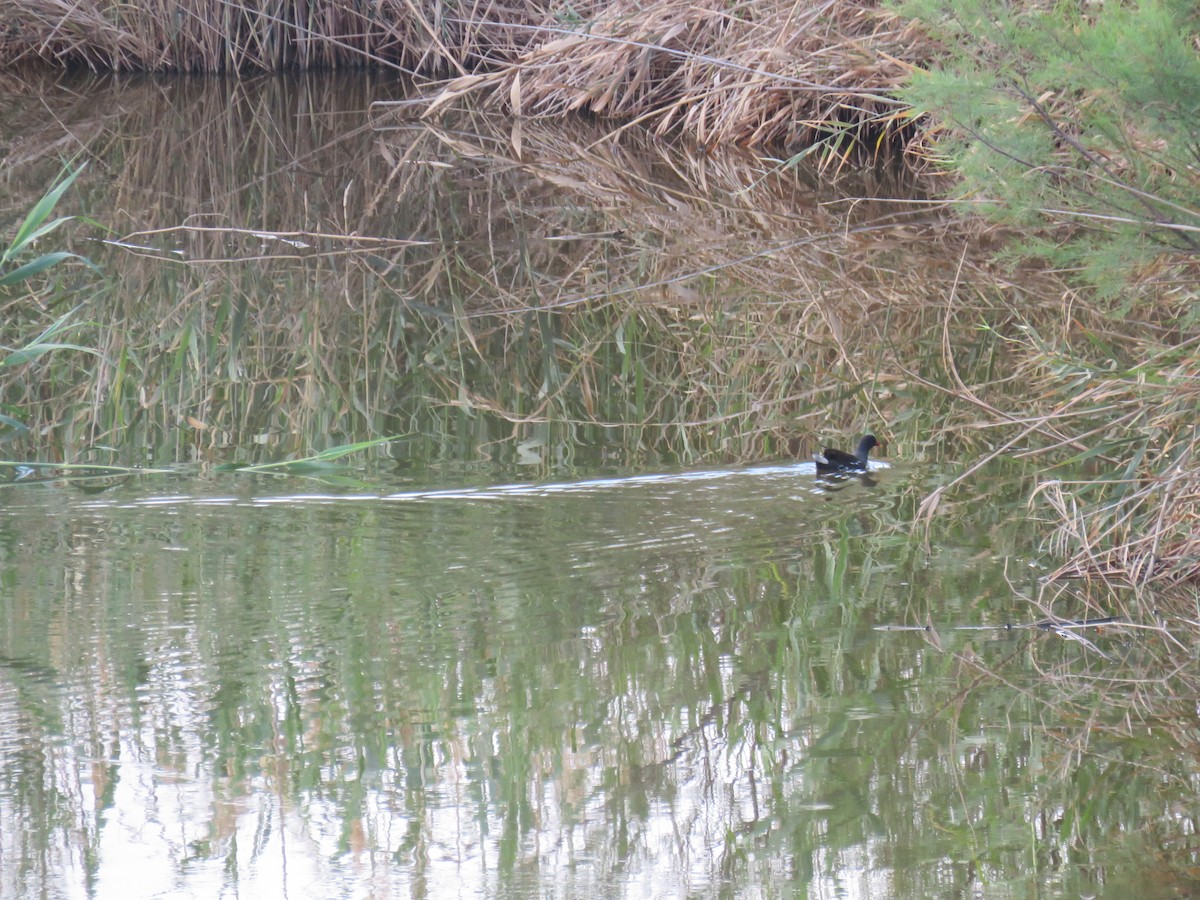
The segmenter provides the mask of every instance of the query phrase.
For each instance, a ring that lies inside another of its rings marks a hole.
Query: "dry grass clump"
[[[756,146],[808,146],[819,141],[841,153],[855,144],[849,137],[870,138],[870,148],[879,149],[902,133],[909,121],[906,107],[888,94],[900,85],[912,62],[923,58],[928,48],[921,37],[870,1],[798,4],[761,2],[731,6],[719,0],[622,2],[601,5],[596,17],[578,28],[543,28],[542,39],[498,72],[451,81],[431,105],[430,112],[466,93],[486,88],[515,114],[532,117],[553,117],[575,112],[652,125],[657,134],[680,130],[706,145],[733,143]]]

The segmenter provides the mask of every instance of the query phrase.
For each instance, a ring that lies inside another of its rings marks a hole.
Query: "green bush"
[[[1138,297],[1134,284],[1188,308],[1195,297],[1200,244],[1200,55],[1196,50],[1198,13],[1194,0],[1147,0],[1131,3],[1015,4],[992,0],[905,0],[899,10],[918,20],[944,48],[943,64],[935,70],[915,72],[902,96],[935,123],[931,151],[939,163],[961,176],[961,198],[976,203],[987,216],[1024,234],[1005,251],[1009,257],[1038,256],[1127,307]]]

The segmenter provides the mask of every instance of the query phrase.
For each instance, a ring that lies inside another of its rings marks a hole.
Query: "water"
[[[1048,774],[1067,753],[1038,728],[1036,706],[1015,686],[965,690],[975,673],[959,659],[967,650],[992,660],[1029,649],[1027,632],[954,633],[953,624],[1022,616],[996,562],[963,566],[988,544],[922,548],[903,525],[904,494],[915,474],[880,469],[877,484],[824,493],[804,464],[541,486],[399,491],[298,493],[288,479],[143,479],[91,497],[62,486],[9,491],[0,525],[4,580],[3,755],[4,893],[73,896],[683,896],[687,895],[994,896],[1100,891],[1105,881],[1056,855],[1079,852],[1065,836],[1039,835],[1034,813],[1055,794]],[[932,615],[947,629],[939,652],[921,634],[878,632],[873,625],[922,621]]]
[[[179,81],[42,89],[93,159],[80,191],[89,214],[142,232],[198,217],[240,227],[420,239],[437,245],[346,255],[331,238],[303,259],[260,259],[264,238],[202,232],[138,235],[150,256],[88,243],[108,281],[78,281],[102,358],[56,355],[4,378],[5,403],[31,427],[5,444],[7,459],[164,465],[166,473],[98,478],[7,469],[0,487],[0,897],[870,897],[1187,896],[1177,844],[1187,832],[1196,775],[1163,762],[1163,734],[1077,718],[1079,705],[1105,709],[1104,676],[1122,666],[1129,632],[1088,633],[1107,658],[1047,632],[1004,627],[1042,618],[1030,602],[1052,561],[1026,500],[1041,474],[1009,459],[949,494],[927,527],[917,519],[920,502],[983,451],[978,431],[922,439],[958,412],[908,372],[932,373],[951,334],[968,382],[1006,374],[1002,341],[937,309],[851,310],[890,271],[921,275],[913,290],[936,295],[960,259],[888,258],[886,272],[805,245],[762,266],[674,281],[676,274],[787,242],[838,202],[796,180],[753,195],[744,161],[703,170],[725,205],[697,201],[687,161],[617,148],[609,160],[528,132],[523,159],[504,157],[482,129],[372,131],[363,111],[380,83],[268,80],[252,85]],[[825,484],[785,449],[795,434],[807,445],[885,419],[892,444],[870,478]],[[51,166],[32,95],[12,97],[11,182],[35,185]],[[289,458],[385,433],[403,439],[291,476],[225,471],[224,462]],[[569,313],[492,314],[561,302]],[[627,243],[590,238],[621,225]]]

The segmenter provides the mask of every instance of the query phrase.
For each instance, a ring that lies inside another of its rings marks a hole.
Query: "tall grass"
[[[1027,598],[1049,617],[1117,616],[1123,640],[1117,660],[1097,654],[1067,656],[1041,650],[1032,658],[1058,690],[1054,703],[1057,719],[1079,726],[1066,737],[1075,750],[1086,750],[1095,736],[1107,730],[1134,739],[1147,725],[1171,732],[1180,754],[1195,756],[1197,745],[1193,723],[1200,685],[1194,657],[1200,642],[1200,431],[1196,411],[1200,406],[1200,340],[1193,335],[1175,343],[1172,332],[1150,327],[1136,333],[1094,319],[1087,326],[1069,311],[1057,329],[1049,317],[1028,317],[1005,341],[1017,364],[1013,376],[1028,388],[1017,404],[965,376],[957,381],[957,402],[941,426],[941,434],[957,434],[966,428],[987,440],[961,475],[927,496],[919,512],[930,517],[955,507],[964,491],[976,496],[980,480],[1000,456],[1024,460],[1037,475],[1029,501],[1030,514],[1044,524],[1050,568]],[[1095,703],[1096,683],[1104,685],[1104,704]]]
[[[263,4],[214,0],[159,0],[124,5],[107,0],[11,0],[6,4],[4,29],[0,31],[0,65],[42,62],[65,67],[87,67],[95,71],[245,72],[375,65],[411,73],[460,74],[501,52],[513,42],[507,23],[525,24],[545,22],[550,12],[536,3],[466,2],[448,4],[386,0],[365,4],[320,0],[305,4]],[[470,21],[491,23],[491,27],[471,26]]]
[[[1048,336],[1049,320],[1026,323],[1006,340],[1019,363],[1015,375],[1029,390],[1029,398],[1018,406],[1001,403],[958,380],[957,396],[985,417],[966,426],[993,434],[992,447],[961,475],[928,498],[923,511],[930,516],[942,500],[991,461],[1003,455],[1032,460],[1043,473],[1030,501],[1035,509],[1049,509],[1055,526],[1047,546],[1061,562],[1047,580],[1095,579],[1111,588],[1140,590],[1200,583],[1200,470],[1195,461],[1200,445],[1200,428],[1195,413],[1200,406],[1200,338],[1193,336],[1178,343],[1164,343],[1162,334],[1118,332],[1097,323],[1083,328],[1076,320],[1065,334]],[[949,431],[963,426],[962,419],[942,424]]]
[[[1085,480],[1047,479],[1035,495],[1052,509],[1059,521],[1051,545],[1065,560],[1053,577],[1086,577],[1134,587],[1200,586],[1200,427],[1195,411],[1200,408],[1200,337],[1174,346],[1144,344],[1135,348],[1133,364],[1088,365],[1058,349],[1043,349],[1033,358],[1044,386],[1066,379],[1078,390],[1073,408],[1057,413],[1057,428],[1072,435],[1077,451],[1068,461],[1105,460],[1100,472]]]
[[[37,243],[49,239],[75,216],[52,217],[55,207],[83,170],[82,166],[73,170],[65,169],[46,192],[35,201],[0,254],[0,311],[11,325],[26,322],[25,307],[54,268],[69,260],[76,260],[94,269],[94,265],[86,258],[65,250],[53,250],[37,253]],[[16,397],[18,390],[12,379],[13,373],[49,353],[64,350],[95,353],[93,348],[65,340],[67,335],[84,324],[73,320],[77,308],[57,316],[34,337],[8,328],[0,339],[15,340],[13,345],[0,344],[0,444],[30,431],[23,419],[24,411]],[[53,308],[66,293],[51,285],[40,300],[42,307]]]

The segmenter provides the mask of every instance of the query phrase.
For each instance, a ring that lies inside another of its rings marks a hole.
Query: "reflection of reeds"
[[[941,320],[927,298],[944,294],[955,273],[939,244],[942,225],[921,207],[866,199],[873,187],[815,183],[796,173],[766,169],[752,159],[673,151],[646,138],[597,143],[601,130],[566,135],[524,128],[518,149],[509,123],[464,115],[435,129],[379,119],[375,131],[330,105],[332,96],[365,109],[378,85],[352,80],[334,93],[302,80],[231,84],[232,99],[185,83],[120,88],[126,120],[92,145],[96,169],[110,173],[103,187],[83,188],[88,209],[114,209],[109,221],[146,252],[123,249],[98,260],[115,279],[111,292],[86,313],[103,324],[96,339],[107,363],[91,374],[65,356],[44,374],[46,408],[28,394],[20,399],[65,454],[133,428],[163,459],[251,447],[257,437],[284,453],[408,431],[499,452],[535,428],[553,432],[547,443],[616,442],[624,451],[746,458],[779,451],[798,433],[807,452],[826,436],[894,417],[907,389],[881,339],[895,343],[911,368],[922,368],[919,336]],[[106,114],[93,104],[62,113],[81,133]]]

